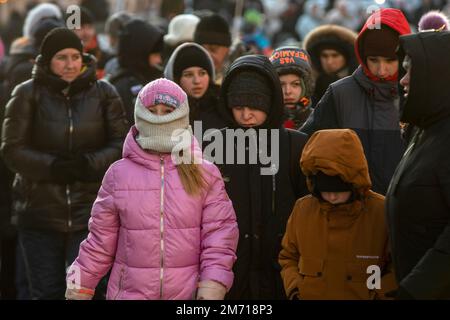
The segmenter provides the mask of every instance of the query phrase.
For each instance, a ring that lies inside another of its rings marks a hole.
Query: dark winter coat
[[[111,163],[120,157],[122,144],[126,133],[127,125],[121,101],[113,87],[104,81],[95,81],[95,63],[93,57],[85,55],[83,59],[86,68],[79,77],[70,84],[57,77],[49,71],[48,66],[41,65],[38,61],[33,73],[33,78],[16,87],[6,108],[3,125],[1,149],[5,162],[16,175],[13,188],[14,196],[14,209],[18,216],[18,225],[22,228],[45,229],[57,231],[86,230],[92,204],[95,199],[102,177]],[[71,184],[58,183],[58,178],[52,172],[52,162],[61,155],[80,155],[87,160],[86,171]]]
[[[397,105],[398,98],[397,81],[370,80],[375,76],[369,74],[367,68],[358,54],[361,64],[355,72],[350,76],[331,84],[307,121],[300,130],[310,135],[320,129],[345,128],[353,129],[358,135],[361,140],[369,166],[369,171],[373,186],[373,191],[384,195],[397,165],[405,149],[405,144],[401,137],[399,118],[399,111]],[[401,34],[407,34],[410,26],[406,25],[395,24],[399,19],[396,11],[389,16],[381,15],[381,23],[395,29]],[[358,42],[368,27],[368,22],[358,37]],[[356,45],[355,51],[358,52],[358,45]]]
[[[105,79],[110,82],[116,89],[123,103],[126,113],[126,117],[130,128],[134,123],[134,109],[137,96],[140,90],[148,83],[162,76],[162,72],[153,68],[151,69],[147,69],[147,72],[141,70],[141,71],[131,68],[119,68],[118,72]]]
[[[273,86],[272,95],[272,105],[266,121],[260,128],[268,129],[268,137],[279,129],[279,139],[275,143],[279,148],[279,169],[275,175],[261,175],[261,168],[269,166],[260,163],[252,164],[227,164],[219,165],[225,182],[226,189],[235,209],[240,233],[237,255],[237,260],[234,266],[235,279],[232,287],[228,294],[226,299],[286,299],[280,274],[281,269],[277,259],[281,246],[281,240],[285,230],[286,223],[296,199],[307,193],[305,178],[301,172],[298,163],[302,149],[307,139],[306,135],[282,128],[283,114],[283,96],[278,76],[270,62],[265,56],[249,55],[238,59],[231,65],[222,85],[221,100],[219,107],[219,113],[227,128],[242,129],[234,120],[231,110],[227,106],[227,93],[230,82],[235,74],[247,69],[255,70],[269,79]],[[225,144],[230,143],[235,149],[242,147],[235,142],[231,142],[224,137]],[[273,145],[269,143],[268,150],[276,150]]]
[[[0,81],[0,89],[1,91],[0,104],[1,109],[5,107],[15,86],[31,78],[31,74],[37,52],[35,48],[30,44],[26,44],[15,51],[9,56],[8,56],[2,61]]]
[[[148,83],[162,76],[162,70],[156,67],[149,65],[149,54],[160,52],[159,46],[162,47],[163,39],[163,33],[157,28],[140,19],[132,19],[124,25],[119,35],[118,54],[119,70],[106,79],[114,85],[122,100],[126,111],[127,117],[130,127],[134,124],[134,108],[137,95],[142,87]]]
[[[390,231],[392,254],[397,278],[401,288],[405,290],[410,297],[417,299],[450,299],[450,145],[450,92],[447,87],[450,82],[450,32],[425,32],[400,38],[401,55],[408,54],[411,58],[412,64],[409,93],[403,109],[401,120],[415,126],[415,134],[392,179],[386,198],[387,217]]]

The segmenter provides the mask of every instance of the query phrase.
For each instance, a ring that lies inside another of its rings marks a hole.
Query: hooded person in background
[[[194,42],[195,42],[203,46],[210,54],[214,62],[216,77],[214,80],[217,85],[222,85],[225,63],[228,56],[232,41],[230,29],[228,22],[221,16],[217,14],[208,14],[210,15],[203,16],[198,23],[194,33]]]
[[[311,63],[314,69],[315,89],[312,98],[312,103],[313,107],[319,102],[329,85],[334,82],[347,76],[351,75],[358,65],[354,49],[354,44],[357,37],[357,34],[351,30],[341,26],[335,25],[323,25],[309,32],[303,42],[303,48],[307,51],[311,58]]]
[[[386,196],[386,206],[393,260],[399,287],[397,299],[450,299],[450,164],[448,160],[450,156],[450,92],[447,87],[450,82],[450,33],[446,31],[439,32],[429,31],[407,36],[400,37],[399,58],[403,63],[406,73],[400,80],[400,91],[405,97],[400,120],[416,127],[416,131],[393,177]]]
[[[441,12],[433,10],[424,14],[419,21],[418,28],[419,32],[436,31],[440,31],[449,30],[450,23],[446,15]],[[417,129],[414,125],[410,124],[402,123],[402,135],[404,140],[409,143],[411,139],[415,134]],[[404,102],[401,95],[400,97],[402,105]]]
[[[190,113],[189,117],[191,126],[194,127],[194,121],[202,121],[202,133],[211,128],[216,128],[222,125],[223,121],[218,115],[219,94],[220,88],[214,83],[215,75],[214,67],[212,59],[208,52],[201,46],[195,43],[188,42],[177,47],[171,56],[165,68],[164,75],[167,79],[175,81],[186,93],[188,97],[190,108]]]
[[[384,209],[384,197],[370,190],[371,184],[367,163],[361,143],[356,133],[348,129],[318,130],[309,140],[304,149],[300,162],[302,170],[307,177],[308,186],[311,194],[300,199],[296,203],[288,222],[279,257],[286,294],[290,299],[357,300],[372,300],[382,298],[397,287],[388,250],[388,233]],[[369,286],[371,273],[367,273],[369,265],[379,267],[381,279],[379,288]]]
[[[0,108],[4,108],[10,97],[10,95],[15,86],[31,78],[31,73],[43,39],[48,32],[55,28],[65,26],[60,8],[53,4],[39,4],[27,14],[23,28],[23,37],[15,40],[10,48],[9,54],[2,64],[4,65],[1,86],[2,95],[0,97]]]
[[[399,41],[399,36],[410,33],[409,25],[401,10],[388,8],[377,11],[368,18],[355,43],[355,50],[360,62],[358,69],[350,76],[331,84],[307,121],[300,130],[310,135],[320,129],[349,128],[354,130],[358,135],[362,143],[369,167],[369,171],[374,191],[384,195],[397,165],[405,149],[405,144],[401,136],[398,105],[399,97],[397,88],[398,70],[398,59],[396,52]],[[377,23],[381,24],[379,28],[369,29]]]
[[[119,45],[118,50],[119,68],[116,72],[106,79],[113,84],[121,97],[125,108],[129,125],[134,124],[134,107],[137,96],[142,87],[148,83],[162,76],[162,64],[161,52],[163,48],[163,33],[159,29],[148,23],[142,20],[137,19],[133,19],[126,23],[119,33]]]
[[[296,47],[291,47],[287,46],[276,49],[271,55],[270,60],[275,68],[279,76],[283,92],[285,111],[285,116],[284,127],[297,130],[300,128],[307,119],[312,111],[311,104],[311,98],[314,88],[314,83],[312,77],[312,72],[309,55],[303,50]]]
[[[5,163],[15,174],[13,189],[15,196],[13,206],[17,221],[20,251],[23,256],[32,299],[63,299],[65,287],[65,269],[76,258],[80,242],[85,238],[90,211],[102,178],[110,164],[119,158],[123,140],[126,133],[127,125],[121,100],[112,86],[104,81],[97,81],[95,75],[95,58],[89,55],[83,55],[82,43],[75,33],[65,28],[56,28],[47,34],[43,41],[31,79],[17,86],[14,90],[6,108],[2,131],[1,150]]]
[[[61,20],[64,19],[60,8],[56,5],[52,3],[41,3],[33,8],[33,9],[29,11],[24,22],[23,29],[23,36],[29,38],[33,38],[33,35],[39,22],[45,19],[49,19],[49,18]]]
[[[81,25],[80,28],[74,28],[73,30],[82,41],[83,45],[84,52],[93,55],[97,60],[97,68],[96,75],[98,79],[103,78],[105,65],[110,57],[110,55],[101,48],[99,42],[97,38],[97,33],[95,27],[95,18],[93,14],[87,8],[80,6],[80,21]]]
[[[108,38],[110,58],[105,64],[104,73],[105,77],[108,77],[117,72],[119,68],[119,64],[117,54],[118,54],[119,34],[123,27],[128,22],[132,19],[132,15],[124,11],[120,11],[110,16],[107,20],[105,24],[105,32]]]
[[[225,182],[225,186],[235,209],[240,233],[236,263],[234,267],[235,279],[233,286],[228,294],[226,299],[285,299],[278,261],[278,255],[287,220],[296,199],[307,194],[305,179],[298,165],[299,158],[307,138],[305,134],[283,128],[283,95],[278,76],[268,58],[262,55],[249,55],[237,59],[231,65],[224,79],[221,92],[221,102],[218,108],[227,130],[216,130],[223,135],[223,159],[227,159],[224,163],[218,164]],[[253,162],[249,159],[266,151],[273,158],[269,163],[262,161],[262,157]],[[228,133],[241,134],[248,136],[243,142]],[[244,164],[238,161],[240,156],[245,156]],[[268,132],[264,140],[263,132]],[[270,173],[262,173],[264,169]],[[232,158],[231,164],[228,157]]]

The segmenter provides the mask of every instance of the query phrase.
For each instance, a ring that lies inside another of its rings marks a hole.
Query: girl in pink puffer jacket
[[[232,204],[226,193],[220,172],[215,165],[203,159],[189,125],[189,108],[186,95],[180,87],[170,80],[158,79],[148,84],[140,91],[135,107],[135,123],[125,140],[122,159],[114,163],[107,171],[92,210],[88,237],[80,246],[79,255],[68,271],[66,299],[90,299],[100,279],[112,268],[108,284],[107,299],[222,299],[233,283],[232,267],[236,258],[235,252],[238,240],[238,229]]]

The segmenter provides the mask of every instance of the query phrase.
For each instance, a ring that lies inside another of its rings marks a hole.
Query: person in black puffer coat
[[[121,100],[114,88],[105,81],[97,81],[95,77],[95,59],[91,56],[82,54],[82,43],[73,32],[64,28],[55,28],[44,38],[31,79],[16,86],[6,107],[2,133],[1,150],[5,163],[15,174],[13,186],[13,210],[17,218],[19,242],[24,258],[32,299],[63,299],[65,288],[65,266],[69,265],[77,255],[79,245],[87,234],[91,207],[95,199],[103,176],[110,164],[120,158],[122,145],[128,126]]]
[[[137,95],[141,89],[148,83],[162,76],[162,69],[161,65],[162,61],[161,54],[163,47],[163,33],[157,28],[144,21],[134,18],[127,22],[119,32],[118,56],[119,68],[115,73],[106,78],[110,83],[114,85],[119,94],[122,99],[126,112],[128,121],[131,127],[134,123],[134,108]]]
[[[400,37],[399,61],[402,61],[407,73],[400,81],[400,91],[405,97],[400,120],[415,127],[414,135],[392,178],[386,197],[386,210],[394,268],[399,286],[396,297],[400,299],[450,299],[450,146],[448,142],[450,138],[450,93],[448,86],[450,79],[450,33],[446,31],[440,32],[431,31]]]

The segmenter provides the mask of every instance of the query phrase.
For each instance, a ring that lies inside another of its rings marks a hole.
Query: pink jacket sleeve
[[[114,203],[114,171],[112,166],[106,173],[91,212],[91,217],[89,221],[89,233],[87,239],[82,242],[80,246],[79,254],[68,273],[67,280],[74,284],[74,283],[86,288],[94,289],[102,277],[108,272],[112,265],[116,253],[118,236],[120,224],[118,213]]]
[[[239,236],[236,218],[232,203],[227,194],[225,188],[221,175],[217,167],[212,165],[209,173],[213,175],[204,204],[202,218],[200,269],[200,281],[207,280],[213,280],[221,283],[229,290],[233,282],[233,273],[232,268],[236,258],[236,250]]]

